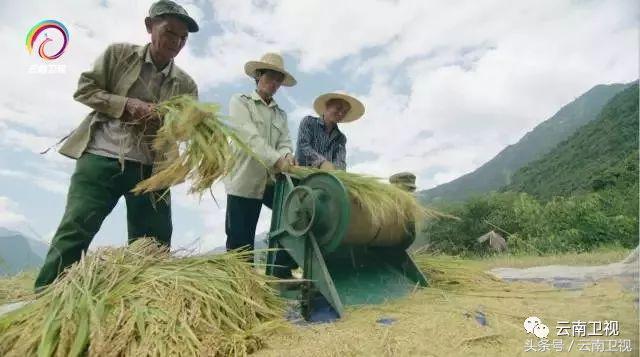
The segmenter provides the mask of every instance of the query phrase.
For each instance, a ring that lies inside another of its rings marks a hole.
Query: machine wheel
[[[286,197],[284,205],[284,227],[287,232],[292,235],[298,237],[302,236],[310,230],[313,224],[315,216],[315,198],[311,188],[304,186],[296,186]]]

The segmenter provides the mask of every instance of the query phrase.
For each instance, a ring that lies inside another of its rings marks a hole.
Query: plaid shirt
[[[346,170],[346,137],[336,126],[328,135],[325,131],[325,124],[322,118],[307,116],[300,122],[296,153],[296,158],[300,165],[304,166],[319,167],[325,160],[331,162],[337,169]]]

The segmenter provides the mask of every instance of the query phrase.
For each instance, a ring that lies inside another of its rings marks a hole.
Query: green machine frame
[[[400,233],[396,232],[396,240],[390,243],[380,227],[373,227],[365,221],[363,227],[354,226],[355,219],[363,226],[362,219],[356,219],[357,210],[342,182],[331,173],[316,173],[301,179],[284,174],[278,175],[275,186],[271,226],[268,236],[269,247],[266,274],[273,275],[276,262],[277,250],[285,249],[302,270],[303,278],[297,286],[303,316],[308,320],[315,296],[321,294],[341,318],[344,313],[344,306],[379,303],[391,298],[402,296],[417,286],[427,286],[427,280],[406,251],[415,238],[414,222],[407,222]],[[365,241],[353,238],[355,232],[374,232]]]

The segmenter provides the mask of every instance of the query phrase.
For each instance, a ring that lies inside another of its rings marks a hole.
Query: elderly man
[[[347,94],[340,92],[331,92],[319,96],[314,102],[314,108],[320,117],[307,116],[303,119],[299,127],[296,155],[300,165],[314,167],[329,170],[346,170],[346,136],[338,129],[338,123],[345,123],[357,120],[365,113],[364,105],[357,99]]]
[[[182,7],[171,1],[162,0],[153,4],[144,22],[152,42],[144,46],[129,44],[112,44],[95,62],[93,69],[81,74],[74,98],[93,110],[72,133],[60,149],[60,153],[77,160],[68,193],[66,209],[34,287],[38,290],[53,282],[64,269],[79,259],[88,248],[103,221],[115,206],[122,195],[126,199],[129,243],[142,236],[155,237],[161,244],[170,245],[172,229],[169,191],[136,196],[129,192],[138,182],[149,177],[159,164],[175,153],[175,147],[163,152],[153,152],[150,141],[162,121],[154,112],[154,104],[180,94],[197,95],[197,87],[194,81],[174,63],[173,59],[183,48],[190,32],[198,32],[198,25]],[[163,199],[158,200],[158,193],[163,193]]]
[[[245,73],[256,81],[256,89],[248,94],[236,94],[230,99],[229,110],[231,123],[240,137],[252,150],[256,156],[251,156],[239,148],[235,148],[236,163],[231,173],[223,179],[227,195],[226,221],[227,249],[247,248],[252,250],[254,246],[255,232],[262,205],[271,208],[273,200],[273,174],[288,171],[295,162],[287,122],[286,113],[278,105],[273,97],[281,86],[294,86],[296,81],[290,73],[285,70],[282,57],[274,53],[267,53],[259,61],[250,61],[245,64]]]

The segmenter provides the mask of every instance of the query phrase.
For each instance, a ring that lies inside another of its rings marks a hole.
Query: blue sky
[[[275,98],[289,114],[289,128],[295,140],[299,119],[311,113],[312,99],[324,92],[342,89],[355,94],[367,105],[364,119],[341,127],[348,137],[348,170],[384,176],[409,169],[417,174],[420,190],[447,182],[480,166],[570,101],[596,84],[632,81],[638,77],[638,6],[633,0],[605,1],[502,1],[494,0],[449,2],[413,0],[381,1],[324,1],[306,0],[260,1],[218,0],[181,2],[200,23],[201,31],[192,35],[176,63],[192,75],[200,87],[201,100],[222,103],[225,112],[231,94],[250,91],[254,82],[243,74],[243,64],[267,51],[280,51],[299,84],[292,88],[283,88]],[[89,68],[99,53],[111,42],[147,43],[143,20],[152,1],[62,1],[54,2],[3,2],[0,6],[0,39],[5,47],[0,74],[0,201],[0,224],[49,241],[64,211],[66,190],[74,162],[54,152],[37,154],[78,125],[89,110],[71,99],[80,73]],[[207,250],[224,244],[224,189],[218,184],[213,190],[220,207],[212,199],[187,196],[185,184],[173,190],[174,247]],[[31,74],[28,67],[43,63],[37,56],[28,55],[24,45],[25,34],[36,22],[51,18],[63,22],[70,31],[69,48],[55,63],[66,67],[63,74]],[[104,224],[92,246],[121,245],[127,241],[124,206],[121,202]],[[265,208],[259,226],[259,232],[268,228],[269,214]]]

